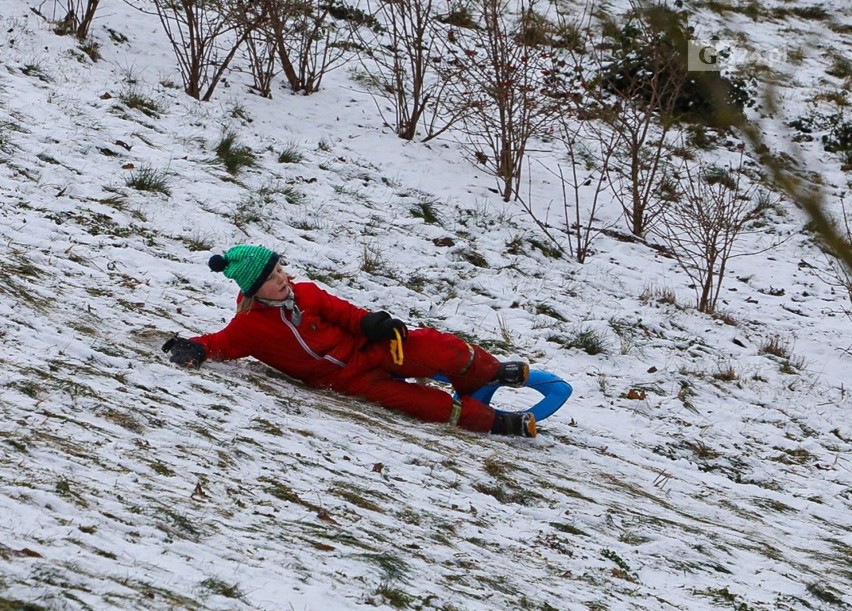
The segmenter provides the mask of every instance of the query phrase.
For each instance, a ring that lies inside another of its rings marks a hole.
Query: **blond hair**
[[[254,307],[256,296],[250,297],[244,297],[238,304],[236,310],[236,314],[241,314],[249,311]]]

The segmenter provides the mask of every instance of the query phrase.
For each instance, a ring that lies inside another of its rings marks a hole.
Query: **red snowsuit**
[[[400,365],[394,364],[387,340],[368,344],[360,329],[360,321],[369,312],[326,292],[311,282],[292,283],[295,301],[303,317],[298,325],[293,324],[291,313],[279,307],[265,305],[257,300],[251,310],[236,315],[226,327],[219,332],[191,338],[205,347],[207,359],[222,360],[251,356],[272,367],[313,387],[330,388],[343,393],[362,397],[388,408],[399,410],[424,421],[448,422],[455,416],[460,427],[477,432],[489,432],[496,416],[492,408],[466,395],[494,379],[499,367],[499,361],[480,347],[468,344],[454,335],[429,328],[411,330],[404,344],[404,362]],[[398,378],[428,378],[437,374],[445,374],[461,397],[461,414],[455,413],[452,395],[439,389],[405,381]]]

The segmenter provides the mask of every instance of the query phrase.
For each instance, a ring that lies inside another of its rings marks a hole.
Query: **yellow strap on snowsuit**
[[[390,341],[390,348],[391,354],[394,364],[401,366],[404,360],[403,344],[403,340],[399,330],[394,328],[396,339]]]

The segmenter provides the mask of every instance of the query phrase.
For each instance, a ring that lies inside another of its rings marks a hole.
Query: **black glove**
[[[396,338],[395,330],[399,332],[403,340],[407,337],[408,331],[405,323],[398,319],[393,318],[386,312],[380,311],[367,314],[361,321],[360,328],[363,335],[371,342],[393,339]]]
[[[204,346],[197,342],[191,340],[175,337],[166,341],[162,347],[163,352],[171,352],[170,361],[184,366],[199,367],[206,357],[206,352]]]

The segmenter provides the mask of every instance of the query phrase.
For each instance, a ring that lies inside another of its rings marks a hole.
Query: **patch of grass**
[[[170,509],[164,509],[163,512],[166,517],[168,517],[172,525],[178,529],[181,533],[192,537],[196,537],[202,533],[192,522],[189,518]]]
[[[304,155],[300,151],[298,146],[294,143],[287,143],[279,153],[277,158],[279,163],[294,164],[300,163],[304,159]]]
[[[717,0],[709,0],[708,7],[713,7],[720,12],[724,12],[729,11],[737,13],[747,17],[755,21],[767,15],[761,4],[755,0],[748,0],[741,2],[730,2],[726,0],[721,1]]]
[[[754,611],[754,608],[739,599],[741,598],[734,593],[730,592],[727,587],[719,588],[710,588],[701,591],[697,590],[693,590],[693,594],[697,596],[704,596],[709,598],[717,605],[722,605],[741,611]]]
[[[720,363],[717,366],[717,370],[712,375],[713,379],[725,382],[731,382],[739,379],[739,374],[731,363]]]
[[[243,229],[250,224],[258,224],[265,229],[269,229],[268,224],[269,215],[266,209],[269,203],[259,192],[250,192],[238,202],[234,211],[232,218],[233,223],[238,227]]]
[[[689,124],[686,129],[686,142],[689,147],[695,148],[701,150],[712,150],[718,141],[716,135],[705,126],[700,124]]]
[[[845,607],[845,604],[842,598],[838,595],[834,589],[827,585],[815,582],[807,585],[806,588],[811,595],[820,600],[830,604],[835,605],[839,608]]]
[[[852,77],[852,61],[846,56],[836,52],[832,52],[832,62],[830,67],[826,69],[826,73],[840,79],[847,79]]]
[[[213,249],[214,244],[205,237],[203,236],[194,236],[192,237],[187,237],[181,238],[186,245],[188,250],[191,252],[208,251]]]
[[[0,151],[7,153],[11,152],[11,143],[8,132],[11,131],[8,129],[9,123],[0,121]]]
[[[234,599],[240,599],[243,595],[236,584],[232,585],[217,578],[210,577],[204,580],[198,586],[211,594]]]
[[[620,342],[620,355],[627,355],[631,353],[636,345],[636,339],[638,334],[637,329],[642,329],[641,320],[637,322],[621,319],[611,318],[608,325],[619,338]]]
[[[40,160],[51,165],[61,165],[60,162],[51,156],[45,153],[40,153],[35,156]]]
[[[355,506],[378,513],[385,513],[385,509],[371,500],[366,498],[362,492],[349,487],[345,487],[341,484],[332,488],[329,492],[338,496]]]
[[[100,50],[100,44],[90,38],[80,43],[80,50],[94,62],[99,61],[102,57]]]
[[[24,442],[13,439],[3,439],[4,442],[18,451],[24,453],[28,452],[28,447]]]
[[[514,345],[501,338],[490,339],[490,337],[480,340],[479,345],[486,350],[495,354],[500,355],[508,354],[514,351]],[[465,340],[470,343],[471,343],[471,340]]]
[[[791,375],[795,375],[801,373],[805,366],[805,362],[804,357],[792,357],[784,360],[779,366],[779,371],[784,374]]]
[[[539,495],[529,491],[513,488],[508,485],[494,484],[490,484],[482,482],[478,482],[472,485],[474,489],[483,494],[491,496],[501,503],[506,504],[528,505],[530,500],[534,498],[539,498]]]
[[[852,34],[852,24],[846,23],[842,23],[837,21],[833,21],[828,24],[829,29],[834,32],[840,34],[844,34],[848,35]]]
[[[28,64],[25,64],[21,71],[24,75],[33,77],[37,78],[43,82],[51,82],[51,80],[44,71],[41,65],[37,63],[32,63]]]
[[[700,440],[696,442],[685,442],[684,445],[693,452],[693,455],[700,460],[713,460],[720,457],[720,453],[704,443],[704,442]]]
[[[486,473],[492,477],[497,478],[503,478],[510,470],[508,463],[500,459],[498,455],[492,455],[485,458],[483,462],[483,468]]]
[[[143,165],[137,170],[132,171],[130,175],[125,181],[126,186],[139,191],[162,194],[168,197],[171,195],[170,182],[167,171],[158,169]]]
[[[283,436],[283,430],[277,425],[261,418],[255,418],[251,427],[273,436]]]
[[[231,175],[236,175],[244,169],[255,167],[257,164],[257,157],[250,147],[239,144],[237,134],[231,130],[225,131],[214,149],[217,159]]]
[[[564,316],[560,314],[557,310],[548,304],[543,303],[539,303],[534,306],[536,315],[542,315],[547,316],[554,319],[562,322],[566,322],[567,320]]]
[[[587,537],[591,535],[580,529],[568,524],[551,522],[550,526],[561,532],[569,534]]]
[[[118,97],[120,102],[128,109],[135,109],[152,118],[158,118],[162,110],[160,104],[148,96],[140,92],[139,88],[134,85],[129,85],[120,92]]]
[[[457,253],[462,260],[466,261],[472,265],[479,268],[490,268],[487,259],[481,254],[473,248],[464,248],[457,251]]]
[[[115,195],[104,198],[95,201],[104,205],[112,208],[119,211],[125,211],[126,207],[127,199],[120,195]]]
[[[527,253],[526,249],[524,248],[525,244],[525,239],[519,235],[511,238],[506,244],[504,249],[507,254],[518,256],[521,255],[526,255]]]
[[[807,450],[803,448],[797,448],[793,449],[785,448],[773,448],[782,452],[780,455],[775,456],[768,458],[770,460],[784,464],[788,464],[803,465],[817,462],[817,457]]]
[[[530,237],[529,242],[533,249],[540,251],[545,257],[555,259],[561,259],[563,255],[563,251],[557,246],[547,242],[543,242],[540,240]]]
[[[675,292],[671,289],[667,287],[662,287],[655,285],[648,285],[643,290],[639,297],[639,301],[644,304],[653,303],[651,302],[662,304],[677,305],[677,300]]]
[[[71,496],[71,488],[68,480],[63,478],[58,481],[55,487],[55,491],[61,496]]]
[[[404,580],[410,571],[410,568],[403,558],[397,555],[386,552],[380,553],[364,554],[362,557],[367,561],[377,566],[380,570],[385,581],[395,581]]]
[[[43,384],[29,380],[22,380],[9,383],[7,387],[12,388],[33,399],[38,399],[41,391],[43,390]]]
[[[418,273],[412,273],[403,279],[406,287],[411,290],[418,293],[423,293],[427,285],[428,279],[424,276]]]
[[[380,248],[374,245],[364,244],[361,255],[360,268],[362,272],[380,275],[387,270],[387,263]]]
[[[618,569],[611,571],[611,574],[616,577],[630,581],[637,581],[638,577],[631,572],[629,564],[625,561],[615,552],[609,549],[604,549],[602,553],[603,557],[615,563],[618,567]]]
[[[711,316],[714,320],[718,320],[725,324],[729,326],[738,327],[738,320],[731,313],[723,311],[716,311],[711,314]]]
[[[590,355],[604,354],[608,351],[605,339],[601,333],[593,329],[587,328],[582,328],[575,331],[571,336],[567,336],[555,334],[546,339],[562,345],[566,348],[576,348],[582,350]]]
[[[330,5],[329,10],[329,14],[336,19],[347,21],[356,26],[363,26],[374,31],[381,31],[383,28],[379,21],[371,14],[359,8],[351,6],[342,3],[339,5]]]
[[[619,541],[628,545],[635,546],[642,545],[649,542],[653,540],[652,538],[646,536],[640,535],[633,533],[626,532],[619,536]]]
[[[108,27],[106,27],[110,40],[118,44],[129,42],[129,38],[122,33],[118,31]]]
[[[523,46],[556,46],[556,40],[557,26],[546,17],[531,10],[526,12],[523,18],[519,20],[516,26],[515,42]]]
[[[151,469],[160,475],[167,477],[174,477],[175,473],[172,469],[165,464],[159,461],[155,460],[150,465]]]
[[[410,212],[413,217],[422,219],[426,223],[441,226],[442,224],[441,220],[435,208],[436,201],[419,201],[410,208]]]
[[[234,102],[228,110],[228,114],[233,118],[238,119],[246,123],[252,123],[253,120],[248,113],[244,105],[238,102]]]
[[[833,90],[831,91],[823,91],[816,94],[812,97],[813,102],[817,103],[824,102],[842,108],[850,106],[849,94],[842,90]]]
[[[756,499],[755,504],[760,507],[772,511],[782,513],[792,513],[796,511],[794,508],[782,502],[771,499]]]
[[[791,343],[777,335],[773,335],[763,341],[759,347],[759,353],[772,355],[784,359],[788,359],[790,356],[790,349]]]
[[[826,9],[821,6],[815,5],[810,6],[774,7],[769,13],[776,18],[784,18],[792,16],[805,20],[813,20],[820,21],[828,19],[830,15]]]
[[[55,492],[59,495],[74,502],[78,506],[83,508],[88,507],[88,504],[81,494],[79,493],[73,488],[68,480],[64,478],[60,478],[55,485]]]
[[[289,204],[303,205],[307,199],[305,194],[292,186],[286,186],[281,188],[279,192]]]
[[[696,396],[696,394],[692,387],[692,384],[686,380],[680,380],[680,388],[678,392],[677,397],[681,402],[685,408],[697,414],[697,410],[692,401],[692,397]]]
[[[462,4],[454,4],[448,14],[439,16],[438,21],[445,24],[456,27],[466,29],[479,29],[477,23],[468,7]]]
[[[99,413],[100,417],[137,434],[141,434],[145,432],[145,428],[143,424],[138,421],[130,411],[121,411],[111,408],[107,408]]]
[[[606,352],[606,343],[601,333],[593,329],[581,329],[575,334],[572,344],[590,355],[594,355],[601,354]]]
[[[35,603],[1,597],[0,598],[0,611],[49,611],[47,607],[44,607]]]
[[[270,208],[280,206],[282,197],[287,203],[301,205],[305,203],[305,195],[293,186],[282,186],[275,184],[266,184],[250,192],[240,200],[233,214],[233,223],[241,228],[251,223],[255,223],[268,230],[270,226],[270,220],[275,219],[275,213]]]
[[[374,206],[369,196],[363,190],[349,188],[341,184],[333,186],[334,193],[342,200],[348,199],[352,202],[363,204],[367,207],[373,208]],[[370,178],[365,178],[365,187]]]
[[[375,595],[380,596],[387,604],[396,609],[407,609],[417,599],[413,596],[408,594],[402,590],[383,582],[375,591]]]
[[[578,24],[570,23],[560,23],[556,28],[553,34],[551,42],[554,47],[568,50],[582,54],[585,50],[585,32]]]
[[[319,282],[333,286],[351,279],[349,275],[337,269],[331,270],[308,265],[306,265],[305,270],[306,276]],[[288,378],[281,378],[286,380]]]

